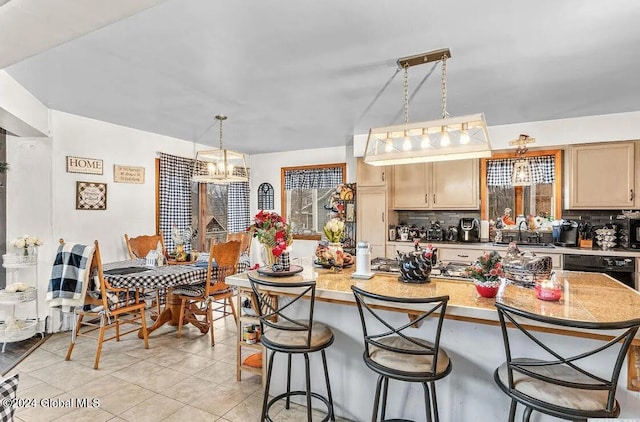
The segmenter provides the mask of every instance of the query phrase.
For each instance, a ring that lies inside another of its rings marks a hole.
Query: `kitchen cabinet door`
[[[431,182],[431,209],[479,209],[479,162],[476,158],[467,160],[461,160],[438,162],[432,163]]]
[[[614,142],[603,144],[570,146],[570,194],[569,209],[600,209],[633,208],[635,204],[635,199],[634,142]]]
[[[385,186],[387,174],[386,175],[387,166],[375,166],[366,164],[362,158],[357,159],[357,170],[356,179],[358,187],[379,186]]]
[[[392,191],[393,199],[392,203],[394,209],[410,210],[423,209],[429,209],[429,195],[427,182],[428,180],[427,171],[431,168],[430,164],[419,163],[417,164],[396,165],[393,170],[393,187]]]
[[[371,254],[372,258],[379,257],[384,257],[386,253],[385,246],[387,233],[386,214],[386,188],[382,187],[361,187],[359,186],[357,190],[357,228],[356,232],[358,241],[367,241],[370,243],[372,250]]]

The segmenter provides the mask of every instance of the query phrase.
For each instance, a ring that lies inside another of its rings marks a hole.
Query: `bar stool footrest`
[[[268,401],[266,411],[266,421],[270,422],[274,422],[269,415],[269,411],[272,405],[279,401],[288,397],[297,396],[302,396],[306,397],[307,394],[306,391],[293,391],[281,394],[275,397]],[[333,414],[333,410],[327,398],[315,392],[311,392],[310,395],[324,403],[327,408],[327,416],[319,422],[326,422],[330,420],[336,420]]]

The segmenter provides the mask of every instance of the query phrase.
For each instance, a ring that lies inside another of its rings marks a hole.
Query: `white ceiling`
[[[11,43],[6,30],[0,30],[0,66],[48,107],[138,129],[217,146],[218,134],[214,114],[230,115],[224,126],[224,146],[250,153],[256,153],[350,144],[353,133],[366,133],[369,127],[402,122],[403,99],[402,72],[397,74],[396,59],[448,46],[453,56],[447,63],[448,86],[447,107],[450,116],[484,112],[489,125],[496,125],[640,110],[640,6],[637,0],[547,0],[531,1],[495,0],[482,2],[474,0],[291,0],[267,1],[177,0],[157,1],[95,0],[13,0],[0,8],[0,28],[11,23]],[[433,70],[411,101],[409,121],[430,120],[441,116],[440,67],[427,64],[409,69],[410,92]]]

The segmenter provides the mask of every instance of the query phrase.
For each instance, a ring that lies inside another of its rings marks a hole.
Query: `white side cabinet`
[[[4,321],[0,321],[0,341],[3,345],[2,352],[4,352],[7,343],[22,341],[33,337],[37,332],[44,336],[44,329],[39,329],[38,291],[37,286],[38,277],[37,258],[17,255],[4,255],[2,266],[7,269],[7,287],[19,283],[25,285],[17,291],[0,290],[0,307],[9,308]],[[33,316],[24,318],[15,318],[15,311],[17,306],[29,306],[27,314]]]

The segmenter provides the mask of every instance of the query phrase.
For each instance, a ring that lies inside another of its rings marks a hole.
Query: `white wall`
[[[19,136],[46,136],[49,132],[48,109],[29,92],[12,78],[3,70],[0,70],[0,126],[10,132]]]

